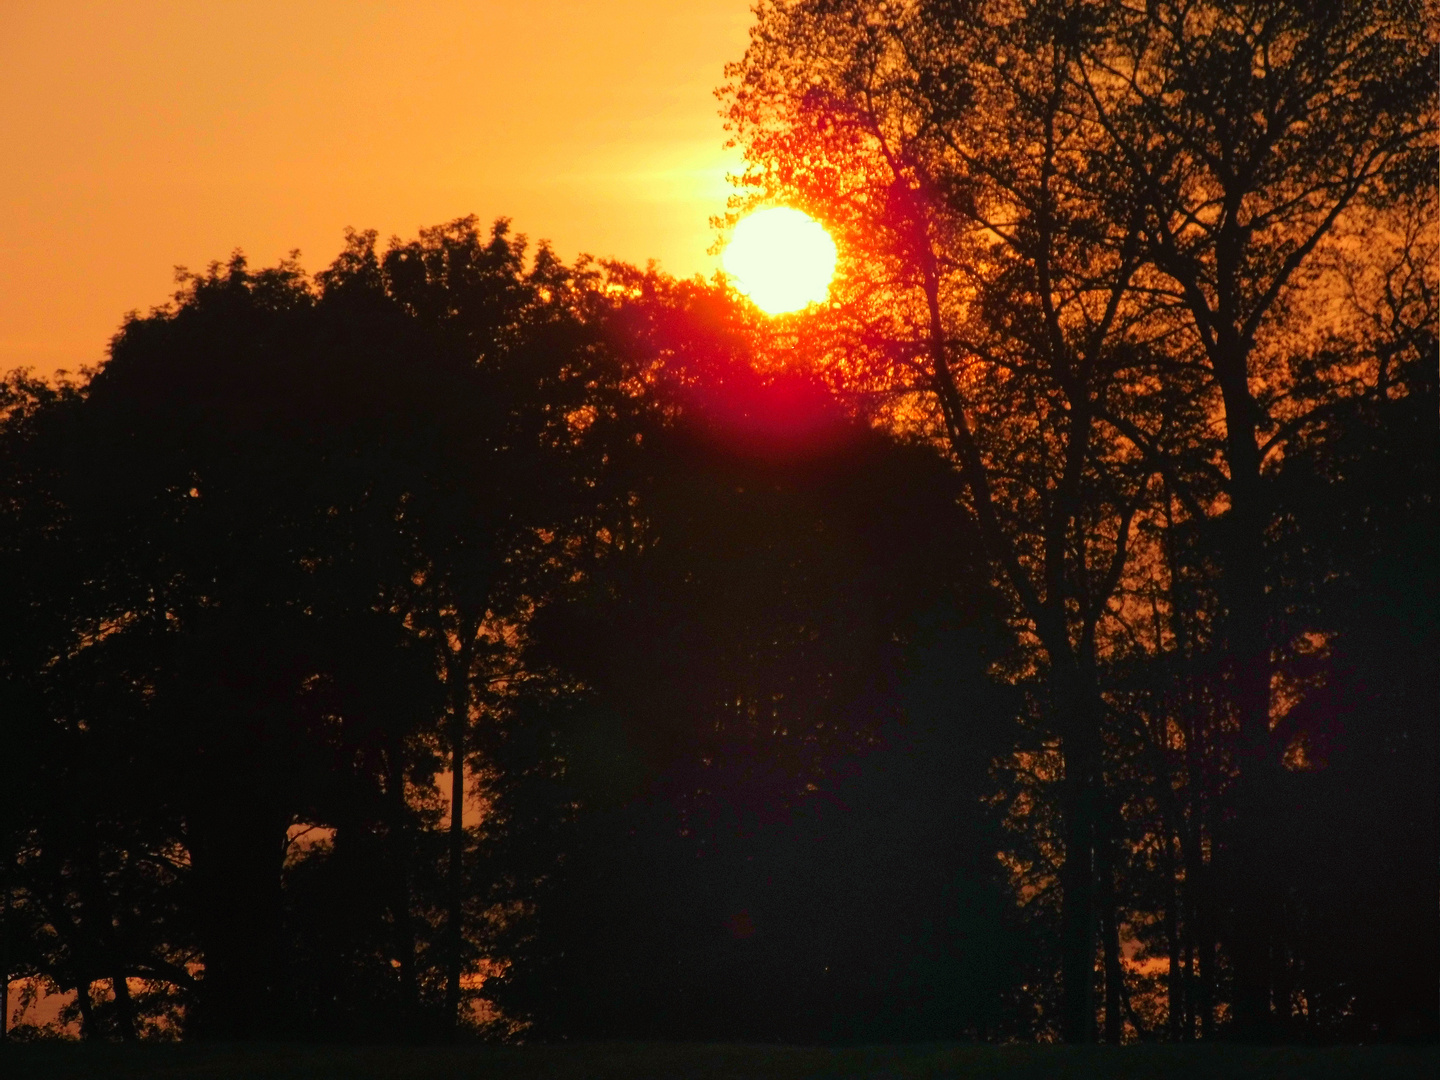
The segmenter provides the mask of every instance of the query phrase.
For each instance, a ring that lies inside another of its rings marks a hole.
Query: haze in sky
[[[41,374],[98,362],[125,312],[166,301],[177,263],[197,270],[241,247],[256,265],[269,265],[297,246],[307,270],[322,269],[339,249],[346,225],[402,235],[472,212],[487,220],[504,214],[533,239],[548,238],[567,260],[582,252],[640,262],[653,257],[678,276],[716,269],[708,217],[724,209],[726,169],[734,169],[713,96],[725,63],[744,53],[750,0],[410,0],[404,3],[357,0],[131,0],[0,0],[0,371],[27,365]]]

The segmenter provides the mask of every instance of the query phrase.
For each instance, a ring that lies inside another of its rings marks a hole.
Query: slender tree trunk
[[[1113,840],[1107,827],[1097,842],[1103,943],[1103,958],[1105,982],[1105,1011],[1104,1042],[1113,1045],[1120,1045],[1123,1035],[1122,1001],[1124,997],[1124,978],[1121,960],[1113,851]]]
[[[1096,876],[1095,855],[1098,820],[1099,747],[1094,726],[1095,703],[1090,701],[1084,681],[1072,672],[1060,675],[1066,686],[1066,733],[1064,741],[1065,794],[1064,801],[1065,854],[1061,869],[1062,901],[1062,977],[1064,998],[1061,1033],[1068,1043],[1089,1043],[1095,1041],[1095,986]]]
[[[411,912],[411,869],[412,851],[409,811],[405,793],[405,777],[400,748],[392,747],[388,780],[391,809],[391,845],[394,870],[392,877],[394,890],[391,903],[395,938],[394,946],[399,966],[402,1037],[409,1039],[417,1037],[418,1011],[414,923]]]
[[[463,943],[464,860],[465,834],[464,828],[466,731],[469,720],[471,664],[473,656],[473,633],[465,628],[450,674],[450,708],[451,812],[449,832],[449,864],[448,868],[446,1022],[453,1039],[458,1033],[461,987]]]
[[[1061,735],[1064,775],[1061,800],[1064,853],[1060,876],[1062,893],[1061,966],[1063,995],[1062,1032],[1067,1043],[1089,1043],[1095,1040],[1095,851],[1101,756],[1099,733],[1100,700],[1094,662],[1093,621],[1078,648],[1072,646],[1066,604],[1065,564],[1069,530],[1083,474],[1091,423],[1090,402],[1071,401],[1071,427],[1065,475],[1055,496],[1058,508],[1045,523],[1046,594],[1042,597],[1019,560],[993,505],[988,472],[972,432],[950,367],[939,297],[939,266],[921,229],[919,247],[925,254],[923,269],[933,384],[945,419],[950,445],[960,466],[988,552],[1020,596],[1023,609],[1043,643],[1049,662],[1053,706]]]
[[[1198,975],[1193,986],[1193,1008],[1199,1017],[1201,1039],[1208,1041],[1214,1037],[1215,1006],[1215,952],[1213,906],[1213,896],[1198,833],[1198,826],[1193,826],[1183,837],[1183,849],[1186,862],[1186,873],[1191,901],[1190,937],[1198,966]]]
[[[129,990],[127,979],[123,973],[117,972],[111,976],[112,987],[115,1004],[116,1021],[121,1039],[127,1042],[135,1041],[137,1037],[136,1020],[133,1000]]]
[[[81,1039],[87,1041],[100,1039],[100,1034],[96,1026],[91,991],[91,980],[87,977],[82,977],[77,984],[77,1003],[81,1018]]]
[[[1166,993],[1167,999],[1167,1035],[1170,1041],[1180,1041],[1185,1009],[1184,997],[1186,964],[1182,960],[1182,949],[1179,937],[1179,920],[1180,888],[1173,848],[1173,837],[1166,835],[1164,842],[1163,866],[1169,888],[1164,914],[1167,949]]]
[[[1191,799],[1190,814],[1186,814],[1167,774],[1163,779],[1170,829],[1165,848],[1166,868],[1170,884],[1170,901],[1167,911],[1167,935],[1170,943],[1169,1014],[1171,1037],[1180,1041],[1193,1041],[1196,988],[1194,965],[1197,926],[1196,903],[1200,882],[1197,872],[1199,853],[1194,841],[1195,817],[1199,812],[1194,793],[1202,788],[1202,761],[1198,750],[1201,738],[1195,690],[1195,651],[1189,618],[1197,603],[1185,583],[1175,543],[1174,494],[1166,479],[1164,506],[1164,555],[1168,577],[1169,625],[1175,639],[1175,652],[1184,664],[1179,700],[1179,718],[1183,732],[1185,785]]]
[[[1235,702],[1239,719],[1239,771],[1236,790],[1236,821],[1229,837],[1226,883],[1231,902],[1230,952],[1234,975],[1232,1034],[1242,1041],[1266,1041],[1272,1034],[1270,951],[1275,934],[1275,893],[1268,848],[1272,816],[1269,809],[1279,771],[1270,731],[1270,662],[1263,564],[1263,500],[1257,439],[1258,409],[1248,386],[1242,345],[1224,341],[1215,368],[1225,405],[1231,508],[1226,530],[1224,591],[1227,610],[1227,642],[1235,669]]]
[[[1072,783],[1065,814],[1066,851],[1061,871],[1062,894],[1062,977],[1064,996],[1062,1034],[1067,1043],[1088,1043],[1094,1041],[1094,891],[1092,794],[1083,782]]]
[[[463,938],[463,866],[464,844],[463,810],[465,793],[464,786],[464,743],[462,722],[452,719],[451,750],[452,783],[451,792],[451,819],[449,831],[449,863],[448,876],[446,1020],[453,1033],[458,1024]]]

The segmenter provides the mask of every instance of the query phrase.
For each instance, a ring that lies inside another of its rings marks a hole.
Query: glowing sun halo
[[[826,299],[837,260],[836,246],[823,227],[805,213],[788,207],[772,207],[754,212],[738,222],[722,258],[724,268],[738,289],[767,314],[774,315],[797,311]]]

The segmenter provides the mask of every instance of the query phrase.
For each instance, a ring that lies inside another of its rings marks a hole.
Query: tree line
[[[73,995],[61,1018],[89,1037],[444,1039],[462,1033],[835,1036],[866,1020],[867,982],[899,968],[951,995],[1002,990],[1004,962],[991,945],[954,973],[905,933],[937,922],[952,953],[973,919],[998,929],[1004,912],[983,842],[955,843],[1004,729],[1004,694],[987,683],[984,658],[1004,646],[948,468],[927,446],[898,442],[857,422],[811,379],[752,367],[759,323],[726,288],[613,266],[565,265],[507,230],[464,218],[379,249],[374,233],[352,234],[337,261],[312,278],[292,260],[257,272],[240,256],[183,279],[172,304],[126,321],[101,369],[58,383],[13,373],[4,384],[6,972],[21,986]],[[905,737],[951,747],[918,776],[897,742],[903,692],[930,698],[925,728]],[[885,808],[898,791],[871,775],[882,759],[929,801]],[[854,821],[844,807],[857,799],[895,824]],[[977,718],[974,730],[935,731],[954,709]],[[958,889],[984,905],[973,917],[946,904]],[[928,1032],[895,1001],[877,1014]],[[762,967],[773,982],[768,998],[750,995]],[[875,954],[863,963],[847,947],[869,937]],[[873,881],[864,859],[890,867]]]
[[[843,253],[829,306],[772,322],[724,286],[582,259],[573,265],[470,217],[389,242],[358,232],[323,272],[231,261],[182,278],[170,305],[126,319],[101,367],[69,381],[8,375],[0,402],[0,833],[6,979],[73,994],[64,1019],[90,1038],[660,1038],[818,1041],[1432,1038],[1437,1028],[1437,605],[1434,33],[1416,6],[1287,3],[1090,4],[799,0],[765,5],[720,97],[749,167],[733,210],[783,200],[821,219]]]

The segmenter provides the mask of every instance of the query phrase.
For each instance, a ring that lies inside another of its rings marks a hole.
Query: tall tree
[[[1203,360],[1224,426],[1224,600],[1240,733],[1239,816],[1232,840],[1234,1004],[1236,1030],[1255,1037],[1267,1032],[1271,1007],[1270,947],[1278,925],[1278,883],[1266,879],[1271,808],[1283,748],[1273,736],[1271,613],[1265,599],[1264,536],[1274,518],[1262,481],[1267,466],[1335,391],[1307,397],[1284,367],[1314,310],[1303,294],[1331,285],[1313,271],[1317,254],[1338,229],[1363,237],[1386,221],[1381,209],[1432,183],[1435,166],[1435,34],[1418,3],[1217,2],[1102,6],[1094,10],[1101,32],[1076,40],[1072,54],[1080,109],[1103,176],[1114,178],[1117,217],[1144,206],[1145,286],[1165,297]],[[1147,432],[1130,432],[1146,448]]]
[[[600,415],[614,405],[616,370],[580,318],[585,273],[574,274],[542,246],[530,261],[524,237],[513,236],[502,219],[484,236],[472,217],[423,231],[416,240],[392,246],[377,260],[373,234],[354,235],[349,250],[324,278],[326,296],[359,287],[377,288],[423,330],[440,364],[453,375],[455,394],[433,401],[433,435],[426,442],[425,482],[406,503],[403,529],[413,544],[414,568],[404,599],[411,626],[435,646],[447,694],[446,736],[450,783],[445,1012],[452,1026],[459,1021],[467,950],[464,922],[467,898],[479,889],[465,874],[467,765],[479,752],[470,742],[475,720],[497,721],[505,695],[524,679],[517,648],[522,624],[548,583],[565,574],[566,549],[593,540],[599,458],[590,450]]]
[[[1046,717],[1063,759],[1062,956],[1065,1036],[1077,1042],[1092,1039],[1096,908],[1094,851],[1101,838],[1102,701],[1099,662],[1112,601],[1126,569],[1133,521],[1152,496],[1151,470],[1101,422],[1105,412],[1166,414],[1130,374],[1147,354],[1146,307],[1129,288],[1140,261],[1139,211],[1109,215],[1093,190],[1092,145],[1073,116],[1080,103],[1068,72],[1068,52],[1087,27],[1057,8],[852,2],[762,5],[746,59],[732,67],[725,93],[729,123],[749,162],[753,200],[794,199],[835,229],[845,255],[839,304],[818,322],[830,330],[821,361],[843,390],[879,392],[891,424],[925,429],[948,450],[965,483],[987,550],[1013,601],[1017,628],[1033,645]]]

